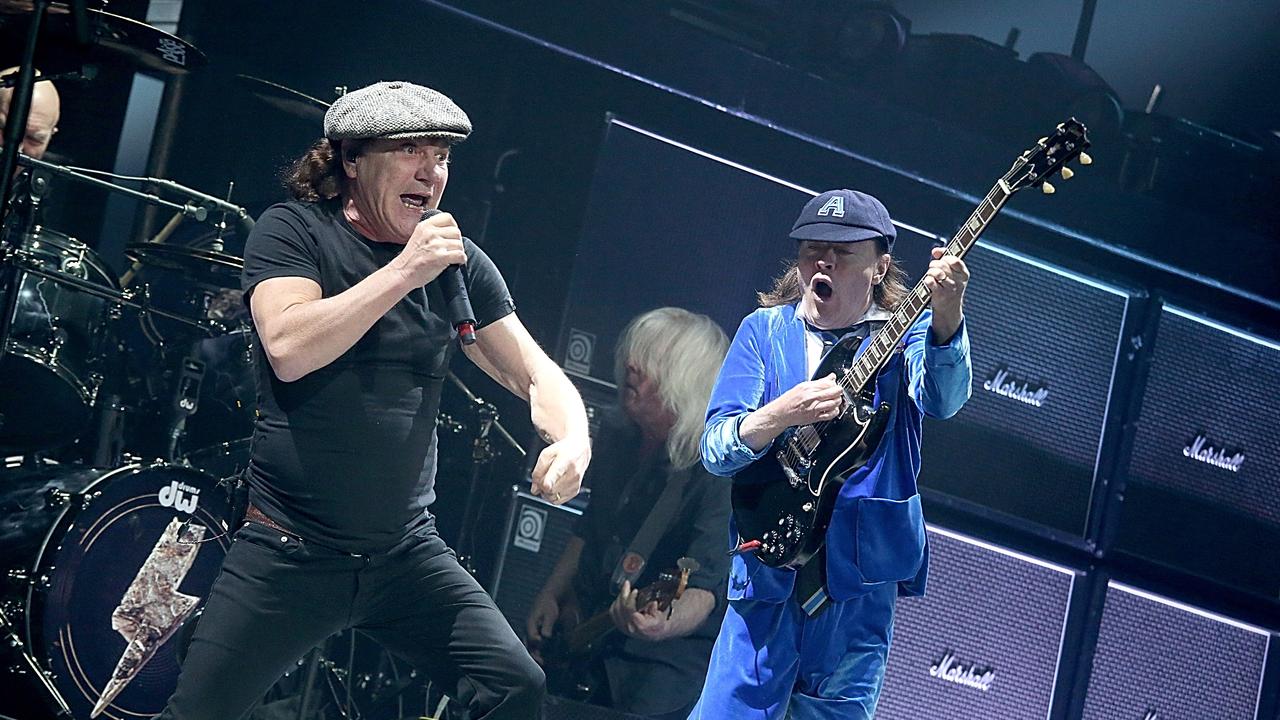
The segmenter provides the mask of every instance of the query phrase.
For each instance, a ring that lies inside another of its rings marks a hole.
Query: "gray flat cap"
[[[444,138],[457,141],[463,140],[470,134],[472,127],[468,116],[448,97],[432,89],[404,81],[384,81],[347,93],[335,101],[326,113],[324,121],[325,136],[332,140],[379,138],[398,139],[421,138]]]

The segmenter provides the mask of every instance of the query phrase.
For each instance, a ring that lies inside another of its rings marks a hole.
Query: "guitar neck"
[[[567,652],[572,656],[579,656],[589,652],[603,639],[616,630],[608,609],[597,613],[576,626],[569,632],[566,642]],[[637,594],[636,607],[641,608],[655,600],[662,601],[661,582],[641,589]]]
[[[923,277],[905,299],[901,301],[885,324],[878,332],[870,344],[841,380],[841,384],[851,393],[855,393],[866,387],[889,359],[910,328],[919,318],[929,304],[933,292],[924,284]],[[976,243],[978,238],[1012,194],[1003,177],[990,191],[947,245],[945,253],[962,259]]]
[[[595,615],[574,627],[569,633],[566,643],[566,650],[570,656],[579,656],[588,652],[602,639],[616,629],[607,610]]]

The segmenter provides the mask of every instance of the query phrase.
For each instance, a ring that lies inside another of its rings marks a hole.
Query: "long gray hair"
[[[615,352],[615,379],[621,392],[626,384],[626,366],[629,361],[656,383],[663,402],[676,419],[666,442],[666,450],[671,466],[676,469],[685,469],[698,461],[700,438],[704,427],[706,410],[712,388],[728,347],[729,340],[723,331],[710,317],[675,307],[661,307],[635,317],[625,329]]]

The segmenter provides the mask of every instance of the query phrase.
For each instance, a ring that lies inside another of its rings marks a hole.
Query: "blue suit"
[[[945,345],[934,344],[928,311],[909,329],[900,352],[894,354],[877,379],[876,398],[888,401],[892,408],[884,437],[866,464],[847,479],[840,491],[826,537],[826,589],[832,603],[817,617],[806,616],[793,596],[796,572],[764,566],[752,554],[735,556],[728,585],[729,609],[721,628],[695,718],[777,718],[790,711],[796,717],[870,718],[875,708],[892,631],[893,605],[896,596],[923,594],[929,561],[916,479],[920,463],[920,440],[923,415],[945,418],[957,412],[970,395],[971,375],[967,334],[963,324]],[[759,309],[741,321],[711,396],[702,444],[703,465],[715,475],[730,476],[769,451],[753,452],[738,436],[744,417],[809,378],[806,326],[793,305]],[[730,541],[738,540],[731,523]]]

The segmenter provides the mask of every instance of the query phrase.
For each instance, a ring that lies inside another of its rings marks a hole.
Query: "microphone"
[[[449,319],[464,346],[476,343],[475,328],[476,322],[460,265],[454,264],[444,269],[437,280],[439,284],[447,306]],[[442,212],[437,209],[428,209],[423,211],[420,221],[424,221]]]

